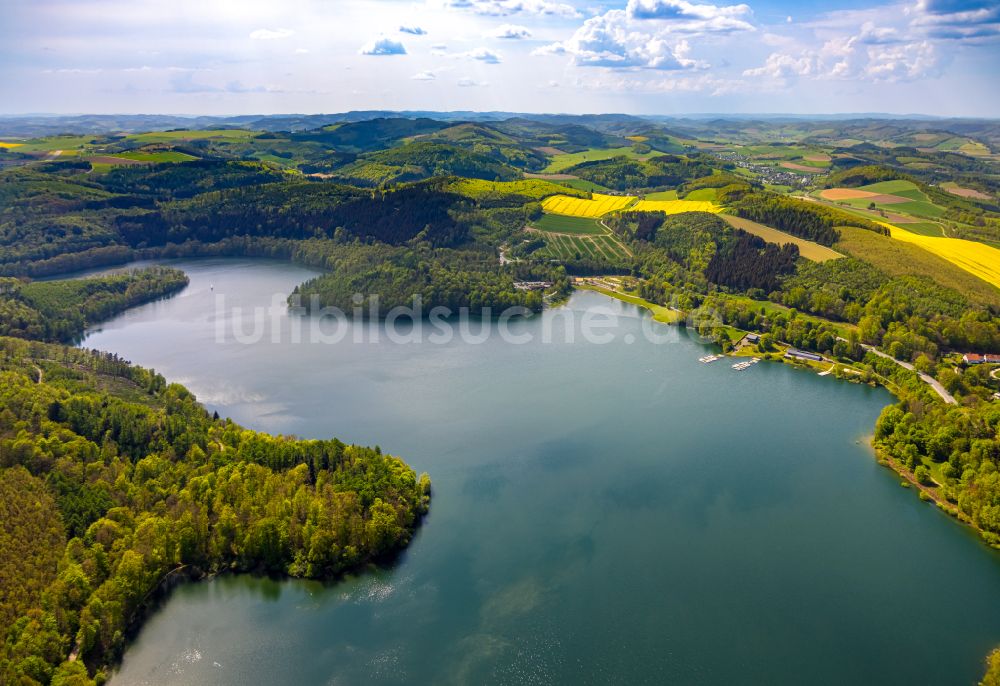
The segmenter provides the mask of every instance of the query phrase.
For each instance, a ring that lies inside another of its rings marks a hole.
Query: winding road
[[[864,349],[873,353],[878,356],[891,360],[902,367],[917,373],[921,379],[925,382],[948,404],[957,404],[956,400],[936,379],[925,373],[917,371],[913,365],[909,363],[901,361],[879,350],[873,346],[862,344]]]

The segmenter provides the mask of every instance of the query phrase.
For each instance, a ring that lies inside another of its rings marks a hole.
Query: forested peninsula
[[[158,589],[170,577],[197,578],[222,572],[251,572],[328,579],[371,562],[385,560],[407,544],[430,502],[430,480],[379,449],[347,445],[337,440],[303,440],[254,432],[207,412],[185,388],[110,354],[41,342],[79,335],[80,325],[173,290],[187,279],[177,270],[156,269],[106,277],[62,282],[9,283],[0,305],[6,314],[0,345],[0,624],[8,630],[0,652],[0,683],[87,684],[103,682]]]

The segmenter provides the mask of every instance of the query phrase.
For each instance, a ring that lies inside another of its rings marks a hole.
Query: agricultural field
[[[64,154],[68,154],[68,151],[82,148],[91,144],[94,140],[94,136],[80,136],[67,135],[63,136],[52,136],[28,140],[21,143],[17,144],[17,152],[26,153],[45,153],[57,150],[62,150]]]
[[[692,200],[641,200],[628,209],[635,211],[653,212],[654,211],[663,212],[667,214],[677,214],[685,212],[701,212],[720,213],[722,209],[719,205],[710,201]]]
[[[889,228],[893,239],[914,244],[948,261],[971,274],[1000,289],[1000,249],[976,242],[959,239],[939,237],[931,237],[913,233],[887,223],[882,224]]]
[[[768,242],[780,245],[791,243],[797,246],[802,257],[815,262],[823,262],[843,257],[843,255],[830,248],[811,241],[800,238],[784,232],[750,220],[730,215],[719,215],[729,224],[761,238]]]
[[[856,209],[868,209],[873,203],[877,209],[898,215],[910,215],[919,219],[937,219],[944,215],[946,209],[931,202],[927,196],[912,182],[903,180],[892,180],[855,188],[834,188],[821,191],[818,196],[825,200],[847,205]],[[892,220],[899,222],[898,216]]]
[[[567,153],[553,156],[548,166],[544,169],[544,173],[556,173],[584,162],[599,161],[624,156],[644,160],[659,153],[637,154],[632,147],[623,147],[619,148],[592,149],[577,153]]]
[[[237,129],[185,130],[161,131],[129,135],[127,139],[147,143],[165,143],[205,139],[223,139],[235,141],[247,140],[256,136],[261,132]]]
[[[543,214],[541,218],[532,221],[531,226],[539,231],[578,235],[598,235],[608,232],[594,219],[555,214]]]
[[[714,188],[699,188],[688,193],[684,196],[684,200],[691,201],[704,201],[715,202],[718,198],[718,189]]]
[[[679,200],[677,190],[666,190],[668,191],[663,191],[645,194],[642,199],[647,200],[656,200],[660,201]]]
[[[600,193],[610,190],[606,187],[588,180],[577,178],[570,178],[557,181],[559,185],[569,188],[594,193]]]
[[[579,259],[588,259],[616,263],[629,256],[629,252],[626,247],[606,232],[598,235],[569,235],[546,232],[538,232],[543,234],[546,245],[534,253],[535,256],[563,261],[571,261]]]
[[[22,146],[22,143],[12,142],[0,141],[0,148],[7,149],[11,149]]]
[[[546,212],[580,217],[596,218],[617,210],[625,209],[634,203],[636,198],[629,196],[621,196],[605,195],[594,193],[591,200],[560,195],[548,197],[542,203],[543,208]]]
[[[462,178],[448,184],[447,190],[471,198],[478,199],[516,195],[538,200],[551,196],[566,193],[564,188],[550,181],[534,178],[518,181],[504,182]],[[583,197],[585,195],[582,191],[579,195]]]
[[[952,194],[960,197],[983,200],[989,200],[992,198],[987,194],[977,190],[960,187],[954,182],[946,182],[941,184],[942,189]]]
[[[196,157],[186,153],[170,150],[165,151],[147,152],[126,152],[113,155],[111,157],[128,160],[143,162],[159,163],[164,162],[183,162],[199,159]]]

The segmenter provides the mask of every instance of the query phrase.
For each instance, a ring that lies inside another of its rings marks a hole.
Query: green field
[[[945,235],[940,225],[932,222],[914,222],[910,223],[899,223],[895,225],[907,231],[921,235],[937,237],[942,237]]]
[[[547,232],[578,235],[596,235],[605,234],[606,230],[594,219],[553,214],[543,214],[541,218],[531,221],[532,227],[540,231]]]
[[[211,138],[217,138],[235,140],[251,139],[260,133],[242,129],[215,129],[213,130],[179,130],[143,133],[130,135],[127,139],[148,143],[160,143]]]
[[[199,158],[192,155],[177,151],[159,151],[155,152],[127,152],[113,155],[113,157],[145,162],[182,162],[194,160]]]
[[[889,194],[907,198],[918,201],[928,201],[927,197],[913,182],[905,180],[890,180],[859,187],[859,190],[882,194]]]
[[[698,200],[715,202],[718,198],[717,189],[713,188],[702,188],[692,191],[683,197],[685,200],[698,201]]]
[[[667,190],[669,191],[664,191],[646,194],[642,199],[649,200],[667,201],[670,200],[679,200],[678,195],[676,190]]]
[[[78,136],[54,136],[32,139],[13,149],[22,153],[42,152],[50,152],[56,150],[68,151],[80,148],[90,144],[94,139],[94,135]]]
[[[564,179],[553,182],[568,188],[590,192],[605,192],[610,190],[599,184],[584,179],[580,179]]]
[[[557,173],[583,162],[605,160],[616,157],[625,156],[640,159],[648,159],[654,153],[641,155],[635,152],[632,147],[620,147],[622,148],[599,149],[591,149],[577,153],[569,153],[552,157],[549,164],[542,172],[547,173]]]

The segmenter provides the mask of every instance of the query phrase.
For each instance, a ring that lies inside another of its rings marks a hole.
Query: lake
[[[697,363],[709,350],[675,327],[657,329],[668,341],[653,344],[642,334],[653,326],[644,311],[591,292],[576,293],[565,307],[508,326],[533,340],[517,345],[490,334],[482,343],[393,343],[381,323],[354,323],[341,343],[293,342],[290,331],[310,321],[277,307],[260,342],[247,344],[219,332],[253,330],[248,308],[266,305],[316,273],[284,262],[221,259],[170,262],[190,275],[190,287],[171,299],[136,308],[92,331],[83,345],[113,351],[186,385],[211,409],[255,429],[379,445],[434,479],[432,510],[412,544],[392,568],[366,572],[332,584],[232,576],[181,586],[151,615],[126,653],[113,685],[494,683],[499,684],[973,684],[981,674],[984,655],[1000,641],[1000,558],[966,529],[921,501],[875,460],[866,440],[889,393],[773,363],[736,373],[727,362]],[[563,317],[579,318],[605,312],[612,343],[543,342],[540,332]]]

